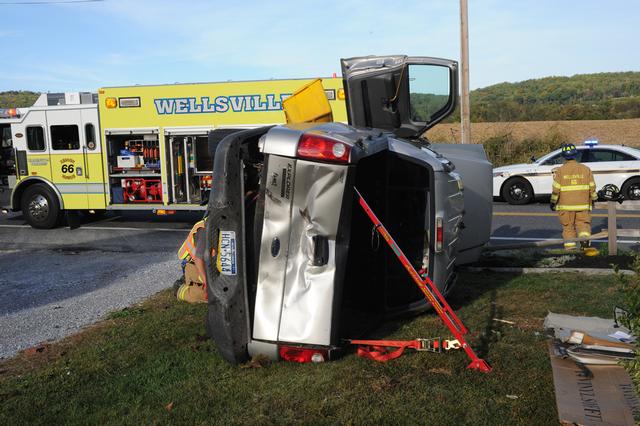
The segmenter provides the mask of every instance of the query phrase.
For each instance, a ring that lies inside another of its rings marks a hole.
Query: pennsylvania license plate
[[[219,233],[218,254],[217,259],[217,268],[220,273],[224,275],[237,275],[236,237],[234,231],[224,231],[220,230]]]

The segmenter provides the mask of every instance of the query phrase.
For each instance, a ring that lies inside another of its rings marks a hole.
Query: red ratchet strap
[[[429,301],[445,324],[471,360],[467,368],[473,369],[477,369],[483,372],[490,372],[491,368],[488,363],[477,356],[463,337],[468,333],[467,329],[451,308],[431,279],[427,276],[421,277],[384,226],[371,209],[358,190],[354,186],[354,189],[358,196],[360,205],[373,223],[377,232],[382,236],[405,268],[415,283]],[[404,346],[400,348],[399,353],[396,357],[401,355],[404,350]]]
[[[460,349],[462,345],[456,340],[442,340],[438,338],[432,339],[417,339],[408,341],[388,340],[349,340],[348,342],[358,346],[357,352],[358,356],[380,362],[385,362],[400,357],[407,348],[413,349],[417,351],[442,352],[444,350]],[[390,352],[389,348],[398,348]]]

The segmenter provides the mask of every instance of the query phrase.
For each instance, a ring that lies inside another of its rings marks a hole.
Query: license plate
[[[219,233],[218,253],[217,260],[217,267],[219,272],[224,275],[236,275],[237,271],[236,240],[235,231],[221,231]]]

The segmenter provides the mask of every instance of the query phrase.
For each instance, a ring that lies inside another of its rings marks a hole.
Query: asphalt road
[[[202,213],[182,213],[169,217],[155,217],[150,214],[128,213],[121,215],[108,214],[101,218],[79,217],[72,221],[74,228],[62,227],[52,230],[36,230],[25,224],[19,214],[0,215],[0,337],[0,358],[11,356],[20,350],[48,341],[57,340],[93,323],[109,312],[127,307],[171,286],[181,273],[176,256],[177,248]]]
[[[51,230],[36,230],[26,225],[20,214],[13,213],[0,215],[0,334],[0,357],[8,357],[20,350],[47,341],[57,340],[93,323],[109,312],[129,306],[171,286],[181,272],[175,251],[193,225],[203,214],[180,212],[175,215],[160,217],[147,213],[123,212],[107,214],[101,217],[72,217],[72,227],[66,226]],[[561,237],[561,229],[556,214],[550,211],[547,204],[535,204],[524,206],[511,206],[504,203],[494,203],[492,244],[512,243]],[[640,228],[640,211],[625,211],[619,221],[619,228]],[[606,226],[606,211],[595,211],[593,223],[594,233]],[[640,251],[640,241],[626,238],[619,241],[628,248]]]
[[[506,203],[495,202],[493,210],[491,244],[510,244],[522,242],[551,239],[560,239],[562,230],[556,212],[550,211],[548,204],[542,203],[531,204],[522,206],[512,206]],[[640,211],[619,211],[617,220],[618,228],[625,229],[640,229]],[[607,228],[607,212],[603,210],[595,210],[592,215],[592,234]],[[640,239],[634,238],[618,238],[619,247],[640,251]],[[605,239],[598,242],[605,243]]]

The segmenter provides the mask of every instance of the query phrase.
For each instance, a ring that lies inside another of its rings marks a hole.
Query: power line
[[[102,2],[106,0],[51,0],[49,1],[26,1],[20,2],[16,1],[12,2],[0,2],[0,6],[3,5],[36,5],[59,4],[83,3]]]

